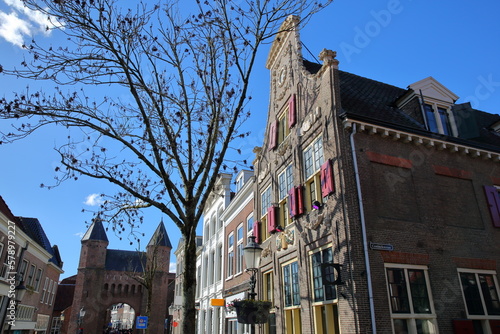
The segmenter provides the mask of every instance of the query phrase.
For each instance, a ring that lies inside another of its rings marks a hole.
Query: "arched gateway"
[[[168,316],[168,307],[173,301],[173,291],[175,274],[169,272],[171,244],[165,228],[163,222],[159,224],[147,247],[146,252],[127,251],[107,249],[109,242],[104,228],[100,219],[95,219],[82,239],[81,252],[68,333],[77,333],[78,329],[82,328],[84,334],[89,333],[96,334],[103,333],[109,324],[109,310],[114,304],[125,303],[131,306],[135,311],[137,316],[146,315],[149,298],[150,315],[148,322],[149,333],[163,333],[165,320]],[[82,308],[86,311],[84,317],[79,317],[79,312]],[[144,281],[149,282],[144,285]]]

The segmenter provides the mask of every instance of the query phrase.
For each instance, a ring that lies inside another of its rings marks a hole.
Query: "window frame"
[[[457,131],[454,125],[454,119],[453,114],[451,110],[451,106],[446,105],[433,101],[424,100],[423,103],[424,116],[426,123],[427,130],[432,132],[441,134],[449,136],[457,136]]]
[[[500,288],[496,271],[492,270],[477,269],[463,268],[457,268],[457,272],[460,286],[461,293],[466,311],[467,319],[476,320],[500,320],[500,315],[494,315],[496,314],[489,315],[488,310],[480,284],[479,275],[491,275],[496,289],[497,298],[500,298]],[[464,288],[462,284],[461,273],[474,274],[478,288],[479,293],[482,307],[484,313],[481,315],[469,314],[469,309],[464,291]]]
[[[226,278],[229,278],[228,279],[233,277],[235,273],[234,272],[235,268],[234,267],[234,231],[230,232],[227,237],[228,242],[227,245],[228,245],[227,254],[227,263]]]
[[[396,263],[384,263],[384,270],[387,293],[393,333],[395,332],[394,326],[395,320],[405,320],[408,328],[408,334],[416,334],[417,325],[416,324],[417,320],[430,321],[434,329],[434,333],[439,333],[437,322],[437,317],[434,305],[428,270],[428,266],[422,265],[415,265]],[[393,312],[393,309],[391,301],[391,291],[389,282],[388,271],[390,269],[402,269],[404,273],[405,283],[409,307],[409,312]],[[409,279],[408,278],[408,270],[414,270],[423,271],[427,295],[430,311],[429,313],[415,313],[412,293]]]
[[[277,223],[283,227],[289,225],[292,221],[290,215],[288,203],[288,199],[290,190],[293,189],[293,164],[288,164],[278,175],[278,186],[279,208],[279,223]]]
[[[236,252],[235,256],[236,260],[235,269],[235,275],[240,275],[243,271],[243,256],[244,234],[244,227],[243,223],[240,223],[237,228],[236,231],[236,238],[237,236],[236,245]],[[241,231],[241,235],[240,237],[240,233]]]
[[[313,140],[303,151],[303,162],[304,178],[305,182],[304,187],[304,200],[305,212],[312,211],[312,203],[315,201],[323,202],[321,184],[321,167],[325,160],[323,141],[321,134]],[[310,157],[308,156],[311,151]]]
[[[321,264],[330,262],[325,262],[325,251],[330,251],[331,260],[332,264],[334,260],[334,252],[332,244],[328,244],[310,251],[309,254],[310,267],[311,287],[312,297],[311,304],[325,304],[332,303],[338,301],[338,296],[336,286],[332,285],[333,286],[324,286],[321,280],[322,290],[322,300],[317,300],[316,292],[317,288],[315,283],[317,279],[323,280],[323,274],[321,268]],[[319,267],[319,276],[315,276],[315,270],[313,257],[319,253],[321,253],[321,261]],[[333,298],[327,299],[327,289],[330,287],[333,289],[333,292],[329,292],[332,294]]]
[[[254,235],[254,224],[255,222],[253,213],[252,213],[248,215],[246,219],[247,238],[253,235]]]
[[[261,233],[260,240],[264,240],[268,239],[271,235],[268,230],[267,226],[268,226],[267,222],[268,218],[268,209],[271,205],[271,198],[272,196],[271,185],[270,185],[265,188],[265,189],[261,194],[260,199],[261,197],[261,211],[260,215],[261,217],[260,219],[262,228],[261,229]]]

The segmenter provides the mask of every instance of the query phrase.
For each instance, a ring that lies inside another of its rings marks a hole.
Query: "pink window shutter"
[[[255,221],[253,225],[253,236],[255,236],[255,242],[260,244],[261,242],[261,222],[257,221]]]
[[[271,207],[268,208],[267,213],[267,222],[268,232],[271,233],[275,232],[276,230],[276,208],[271,206]]]
[[[330,160],[327,160],[321,167],[321,185],[322,197],[325,197],[334,192],[334,187],[333,168]]]
[[[278,126],[278,121],[275,121],[271,123],[269,129],[269,145],[268,149],[271,150],[275,149],[277,145],[277,137],[278,133],[277,132]]]
[[[487,200],[488,205],[492,221],[494,227],[500,228],[500,196],[496,187],[490,186],[484,186],[484,189]]]

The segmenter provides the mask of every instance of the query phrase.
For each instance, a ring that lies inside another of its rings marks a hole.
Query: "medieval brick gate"
[[[146,281],[151,290],[150,312],[148,322],[149,333],[164,333],[164,326],[165,320],[168,316],[168,306],[173,302],[174,285],[175,273],[169,273],[170,255],[172,247],[163,222],[160,223],[147,246],[146,252],[117,250],[107,249],[109,242],[104,228],[100,219],[95,219],[81,241],[82,245],[71,314],[68,318],[70,322],[68,332],[76,334],[80,327],[84,333],[101,334],[108,326],[110,309],[117,304],[122,303],[130,305],[135,311],[136,316],[145,315],[148,302],[148,290],[141,282]],[[85,312],[84,316],[80,317],[79,313],[82,308]]]

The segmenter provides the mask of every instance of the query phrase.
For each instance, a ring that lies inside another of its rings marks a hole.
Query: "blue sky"
[[[443,0],[439,1],[427,0],[338,0],[316,16],[301,32],[304,56],[313,61],[324,47],[336,51],[342,70],[404,88],[430,75],[460,97],[458,102],[471,102],[475,108],[493,113],[500,113],[500,2],[493,0],[479,0],[474,2]],[[52,147],[63,142],[63,132],[48,128],[21,142],[0,146],[0,193],[15,215],[39,218],[52,243],[59,246],[64,263],[65,277],[76,274],[80,249],[80,240],[92,215],[88,213],[81,213],[82,209],[96,208],[91,196],[107,191],[111,188],[103,182],[83,178],[76,182],[70,181],[52,190],[40,189],[40,183],[51,184],[58,159]],[[0,64],[6,67],[22,62],[23,51],[19,46],[23,40],[30,41],[32,35],[49,41],[54,36],[46,35],[39,28],[37,17],[30,17],[17,6],[18,0],[0,0]],[[263,49],[252,80],[252,116],[245,126],[253,133],[240,147],[249,161],[253,160],[252,147],[262,145],[267,113],[269,73],[265,66],[269,44]],[[176,247],[180,234],[175,226],[159,213],[151,210],[147,215],[144,231],[147,241],[163,217],[172,243]],[[4,96],[26,86],[27,82],[0,75],[0,95]],[[109,233],[110,248],[135,249],[136,245],[130,246],[128,239],[121,240]],[[0,121],[0,129],[7,130],[10,123]]]

